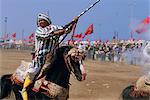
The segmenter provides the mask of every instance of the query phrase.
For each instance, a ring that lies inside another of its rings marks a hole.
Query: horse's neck
[[[68,72],[66,65],[65,67],[65,62],[61,59],[56,59],[52,64],[50,69],[47,71],[46,80],[48,80],[55,83],[64,87],[67,87],[69,83],[70,74],[69,71]]]

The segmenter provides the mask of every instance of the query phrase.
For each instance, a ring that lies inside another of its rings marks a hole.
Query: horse
[[[137,80],[135,84],[127,86],[123,91],[122,90],[121,96],[123,100],[150,100],[150,80],[148,76],[144,75],[145,76],[142,76]]]
[[[80,50],[74,47],[70,46],[63,46],[56,49],[56,53],[54,54],[53,59],[50,65],[48,65],[43,77],[39,78],[27,89],[28,95],[28,99],[31,100],[67,100],[69,97],[69,90],[70,84],[69,82],[71,74],[76,80],[81,81],[85,80],[86,76],[86,71],[84,70],[83,61],[84,57],[85,59],[85,54]],[[14,93],[15,96],[14,96],[16,100],[22,100],[22,96],[20,92],[22,88],[23,85],[24,84],[14,78],[14,74],[5,74],[7,75],[2,75],[0,78],[0,99],[7,98],[5,97],[10,97],[12,98],[11,94]]]

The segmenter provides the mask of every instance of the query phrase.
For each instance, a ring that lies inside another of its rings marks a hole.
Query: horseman
[[[35,34],[35,57],[32,62],[33,63],[31,67],[27,70],[27,74],[25,78],[25,80],[23,85],[22,94],[23,100],[28,100],[28,95],[26,90],[29,85],[35,80],[41,71],[41,70],[46,62],[47,54],[49,58],[51,61],[53,57],[52,57],[55,53],[55,49],[58,48],[59,40],[59,39],[61,35],[70,33],[73,27],[76,23],[78,19],[78,17],[74,18],[74,19],[68,26],[64,28],[60,26],[54,25],[52,25],[52,23],[48,15],[41,13],[39,13],[37,19],[37,28]],[[51,62],[50,60],[49,62]]]

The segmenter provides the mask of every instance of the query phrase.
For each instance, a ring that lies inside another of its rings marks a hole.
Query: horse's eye
[[[78,62],[79,61],[78,57],[74,56],[71,56],[71,59],[76,62]]]
[[[71,56],[71,59],[74,60],[77,58],[75,56]]]

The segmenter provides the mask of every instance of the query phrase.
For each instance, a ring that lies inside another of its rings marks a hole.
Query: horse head
[[[136,88],[136,91],[141,91],[145,92],[150,93],[150,81],[149,76],[145,75],[143,76],[141,76],[137,81],[135,86],[136,86],[135,90]]]
[[[143,75],[145,76],[142,76],[138,79],[134,85],[131,85],[127,87],[122,91],[121,95],[123,100],[149,100],[150,98],[150,83],[149,76]]]
[[[64,58],[67,68],[69,71],[71,73],[75,76],[78,81],[80,81],[85,80],[86,74],[85,69],[83,65],[83,61],[85,57],[85,55],[83,51],[76,48],[71,48],[65,55],[64,53]]]

